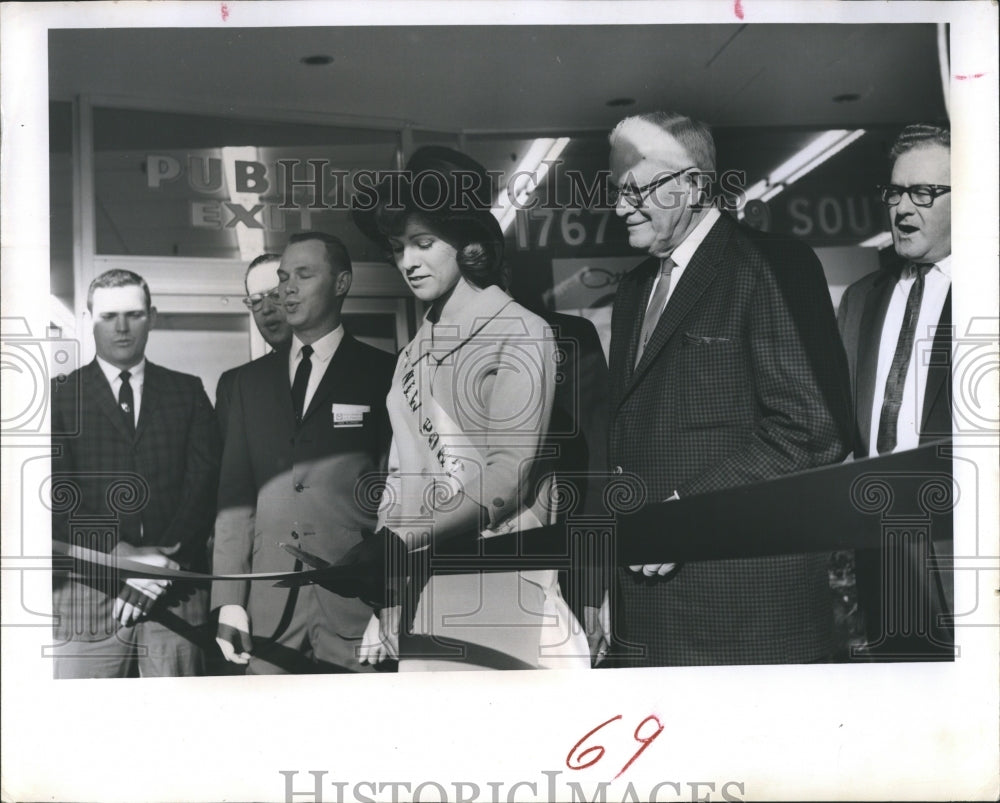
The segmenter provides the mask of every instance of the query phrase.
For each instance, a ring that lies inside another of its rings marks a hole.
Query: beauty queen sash
[[[430,387],[427,360],[412,361],[408,345],[401,354],[401,382],[393,387],[403,398],[409,436],[420,444],[425,453],[426,463],[434,469],[422,478],[425,483],[436,482],[432,499],[445,506],[459,494],[463,494],[488,510],[490,504],[481,497],[484,486],[482,473],[487,461],[482,446],[475,444],[432,396],[420,390]],[[589,648],[583,630],[560,594],[556,570],[530,570],[515,573],[523,580],[538,586],[544,594],[544,604],[539,629],[539,666],[543,668],[590,668]],[[517,512],[495,527],[481,531],[482,538],[543,527],[543,523],[533,508],[522,502]],[[555,517],[550,509],[545,509],[546,523],[552,523]]]

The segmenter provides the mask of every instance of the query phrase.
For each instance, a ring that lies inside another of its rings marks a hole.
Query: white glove
[[[242,606],[230,604],[221,606],[218,615],[218,628],[216,641],[225,660],[231,663],[244,665],[249,662],[252,643],[249,619],[247,612]]]
[[[373,614],[369,621],[362,639],[362,644],[359,651],[359,663],[368,663],[373,666],[387,659],[398,660],[398,638],[401,609],[400,605],[381,609],[379,615]]]

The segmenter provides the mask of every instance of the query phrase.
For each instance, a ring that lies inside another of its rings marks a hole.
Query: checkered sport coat
[[[623,278],[614,303],[610,352],[611,383],[609,457],[613,473],[637,475],[650,502],[743,485],[841,460],[846,455],[849,420],[846,364],[825,279],[817,258],[805,244],[750,232],[723,213],[692,258],[674,290],[639,364],[633,369],[638,339],[658,260],[647,260]],[[832,607],[827,575],[828,554],[687,563],[668,578],[648,579],[619,568],[615,636],[624,639],[625,663],[638,666],[809,662],[825,658],[832,650]],[[807,544],[809,523],[802,521],[803,545]]]
[[[206,571],[206,545],[214,517],[220,453],[219,437],[212,407],[198,378],[147,362],[139,418],[133,435],[96,360],[52,385],[51,410],[53,432],[67,434],[53,437],[53,538],[69,542],[74,531],[79,545],[109,551],[121,540],[137,546],[182,546],[173,557],[186,569]],[[95,641],[113,633],[112,605],[124,582],[94,567],[83,582],[70,581],[57,573],[53,578],[54,612],[58,614],[57,635]],[[207,617],[206,594],[187,582],[175,582],[149,615],[153,619],[190,625],[202,624]]]

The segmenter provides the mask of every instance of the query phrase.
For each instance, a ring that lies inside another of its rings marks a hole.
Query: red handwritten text
[[[223,3],[220,10],[222,21],[227,21],[229,16],[229,11],[227,3]]]
[[[566,758],[566,766],[572,770],[581,770],[592,766],[599,762],[605,755],[606,749],[603,745],[592,745],[581,750],[587,740],[604,727],[623,718],[620,714],[603,722],[588,732],[571,748]],[[614,777],[619,778],[650,745],[662,731],[664,727],[656,715],[649,715],[638,724],[633,734],[633,739],[641,745]],[[655,729],[648,735],[641,737],[640,733],[648,723],[655,723]]]
[[[744,12],[742,4],[742,0],[735,0],[734,7],[734,13],[738,19],[743,20],[744,18]]]

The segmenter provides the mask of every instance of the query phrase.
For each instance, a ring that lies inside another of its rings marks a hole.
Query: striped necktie
[[[926,273],[932,268],[934,264],[914,264],[915,278],[908,295],[898,340],[886,383],[885,392],[878,429],[876,446],[879,454],[891,452],[897,444],[898,421],[906,379],[910,363],[923,293]]]

